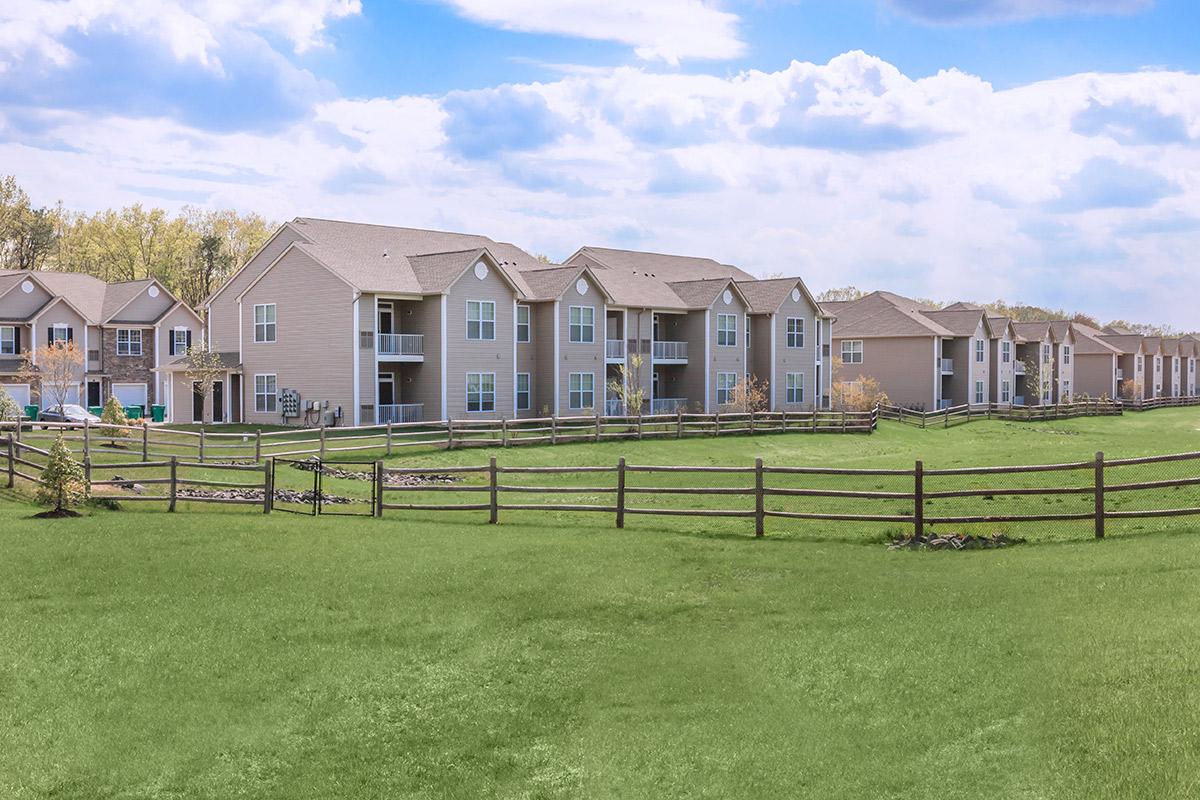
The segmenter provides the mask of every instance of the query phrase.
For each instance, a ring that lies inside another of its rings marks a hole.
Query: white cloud
[[[221,68],[219,54],[221,34],[227,29],[276,34],[289,41],[298,53],[323,43],[321,36],[327,21],[361,12],[360,0],[278,0],[274,2],[244,2],[240,0],[21,0],[0,4],[0,72],[30,57],[57,68],[71,63],[74,54],[61,40],[70,34],[110,33],[147,35],[161,42],[179,61],[193,61],[219,72]]]
[[[1188,137],[1161,135],[1161,115],[1126,112],[1129,98],[1178,119],[1178,130],[1200,131],[1200,76],[1168,72],[1076,75],[1001,91],[976,77],[952,69],[915,81],[878,58],[851,52],[824,64],[793,63],[775,72],[750,71],[726,77],[653,73],[632,67],[563,76],[561,80],[444,96],[329,100],[272,135],[205,131],[174,121],[32,109],[0,109],[0,163],[22,165],[17,177],[39,202],[91,209],[141,201],[176,206],[188,201],[252,209],[279,219],[305,214],[481,232],[560,258],[586,243],[709,255],[757,273],[798,272],[815,288],[852,283],[947,299],[1022,299],[1131,319],[1198,328],[1190,272],[1200,244],[1200,151]],[[520,108],[552,121],[539,136],[508,139],[493,153],[472,145],[472,125],[488,126],[487,109],[514,96]],[[772,136],[785,112],[791,115],[788,137]]]
[[[1155,0],[966,0],[888,0],[889,4],[898,11],[923,21],[942,24],[1019,21],[1042,17],[1074,15],[1125,14],[1146,10],[1154,5]]]
[[[644,60],[661,60],[674,64],[683,59],[731,59],[743,54],[744,46],[737,33],[738,16],[719,9],[712,0],[562,0],[555,2],[540,0],[443,0],[464,17],[483,24],[516,31],[551,34],[624,43],[633,46],[638,57]]]

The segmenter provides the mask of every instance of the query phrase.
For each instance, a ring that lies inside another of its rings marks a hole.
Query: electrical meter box
[[[280,404],[282,416],[286,418],[300,416],[300,395],[298,391],[290,388],[283,388],[280,392]]]

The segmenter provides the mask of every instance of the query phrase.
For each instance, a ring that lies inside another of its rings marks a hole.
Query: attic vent
[[[385,251],[381,254],[383,258],[387,258],[389,254],[387,253],[389,252]]]

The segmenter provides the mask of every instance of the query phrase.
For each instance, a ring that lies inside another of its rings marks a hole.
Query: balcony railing
[[[1026,369],[1024,363],[1020,361],[1014,362],[1014,376],[1024,376],[1026,373]]]
[[[953,403],[952,399],[944,398],[938,401],[938,410],[942,410],[947,409],[953,407]]]
[[[953,359],[947,358],[942,358],[940,361],[940,370],[943,375],[952,375],[954,372]]]
[[[685,410],[688,402],[686,398],[659,398],[651,400],[651,414],[673,414]]]
[[[1116,378],[1118,381],[1124,379],[1124,373],[1123,369],[1119,368],[1116,371]]]
[[[377,335],[378,347],[378,353],[382,355],[423,356],[423,335],[405,334],[389,334],[381,333]]]
[[[624,340],[606,340],[605,345],[605,351],[606,359],[619,361],[625,359],[625,348],[626,344]]]
[[[1025,405],[1025,397],[1021,395],[1016,395],[1018,396],[1014,396],[1013,403],[1021,406]]]
[[[688,357],[686,341],[655,341],[653,344],[652,359],[656,361],[687,361]]]
[[[376,424],[396,423],[419,422],[423,421],[423,404],[387,404],[378,406]]]
[[[619,399],[609,399],[605,401],[604,412],[605,416],[626,416],[626,407],[624,402]]]

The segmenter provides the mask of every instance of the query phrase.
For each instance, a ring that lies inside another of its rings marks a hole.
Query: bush
[[[15,400],[1,384],[0,386],[0,420],[17,418],[23,413],[23,409],[17,404]]]
[[[66,514],[70,506],[77,504],[88,496],[89,487],[81,464],[74,459],[61,433],[50,447],[47,465],[42,472],[35,497],[40,504],[53,506],[52,515],[61,516]]]
[[[106,403],[101,414],[101,423],[105,425],[101,430],[101,435],[113,438],[126,438],[131,434],[126,428],[114,426],[127,426],[129,421],[122,406],[113,395]]]

